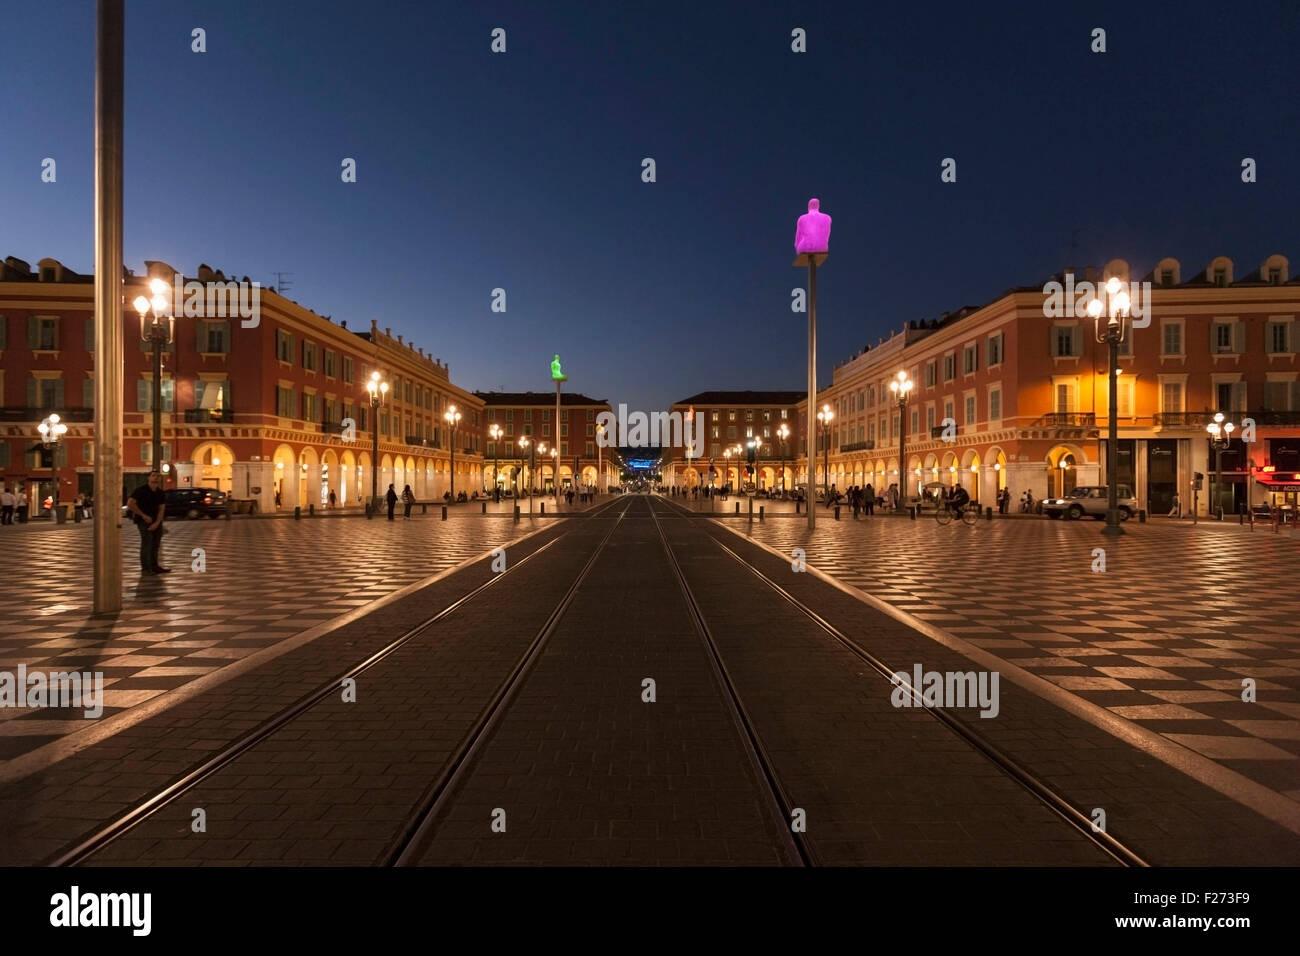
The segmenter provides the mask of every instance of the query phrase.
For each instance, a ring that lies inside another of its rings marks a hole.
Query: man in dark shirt
[[[147,574],[169,573],[171,569],[160,566],[159,561],[165,511],[164,493],[161,487],[161,474],[153,470],[148,476],[146,484],[137,488],[128,499],[127,507],[139,529],[141,537],[140,557],[142,573]]]

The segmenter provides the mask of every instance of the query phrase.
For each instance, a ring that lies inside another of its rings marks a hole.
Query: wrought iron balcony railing
[[[232,409],[215,409],[193,408],[184,410],[183,414],[185,424],[230,424],[234,422],[234,413]]]
[[[62,421],[74,423],[83,423],[94,422],[94,408],[46,408],[22,406],[0,407],[0,421],[7,422],[29,422],[38,423],[52,414],[59,414]]]
[[[1040,417],[1034,424],[1039,427],[1064,427],[1087,428],[1096,427],[1096,415],[1092,413],[1058,413],[1049,413]]]
[[[865,440],[841,445],[839,449],[841,453],[875,449],[875,442],[872,440]]]

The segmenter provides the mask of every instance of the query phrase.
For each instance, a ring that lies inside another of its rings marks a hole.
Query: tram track
[[[1085,838],[1117,864],[1128,867],[1145,867],[1150,865],[1141,855],[1107,832],[1094,829],[1091,820],[1078,810],[1065,796],[1003,751],[949,709],[925,703],[919,689],[904,681],[905,692],[913,694],[918,706],[1023,789],[1077,833]],[[895,686],[895,674],[906,672],[890,666],[766,574],[708,530],[706,534],[723,554],[741,566],[835,643]],[[707,517],[670,505],[672,511],[693,526],[700,527],[699,522]]]
[[[47,867],[80,866],[122,838],[165,807],[212,778],[324,701],[337,695],[344,680],[354,679],[380,664],[470,603],[484,596],[491,588],[531,564],[535,558],[545,553],[573,529],[567,528],[503,570],[410,627],[396,638],[255,726],[170,783],[139,800],[50,859]],[[622,502],[615,500],[584,517],[595,517]],[[627,510],[626,504],[619,516]]]

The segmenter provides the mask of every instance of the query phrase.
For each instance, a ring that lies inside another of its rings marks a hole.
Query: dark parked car
[[[223,517],[226,511],[227,493],[216,488],[193,488],[191,489],[169,489],[165,491],[165,513],[168,518],[181,517],[195,519],[205,516],[212,518]]]

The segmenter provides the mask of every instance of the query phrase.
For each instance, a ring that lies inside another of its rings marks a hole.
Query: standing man
[[[142,574],[158,574],[169,573],[171,569],[160,566],[159,561],[165,511],[164,493],[161,488],[161,473],[152,470],[148,475],[146,484],[137,488],[128,499],[127,507],[141,534],[140,560]]]
[[[398,496],[394,488],[394,484],[390,483],[385,498],[387,506],[387,517],[390,522],[394,521],[394,512],[398,500]],[[446,492],[444,497],[449,498],[450,492]]]
[[[9,525],[13,523],[13,516],[15,504],[15,497],[9,489],[8,485],[4,485],[2,491],[0,491],[0,524]]]
[[[28,509],[28,497],[20,484],[19,490],[15,497],[15,505],[20,523],[25,523],[29,520]]]

